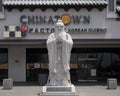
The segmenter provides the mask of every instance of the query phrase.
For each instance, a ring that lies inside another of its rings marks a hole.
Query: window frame
[[[118,18],[119,17],[116,13],[116,4],[117,0],[114,0],[114,10],[112,11],[109,10],[109,0],[106,1],[108,1],[107,12],[107,18]]]
[[[109,0],[108,3],[108,11],[110,12],[115,12],[115,10],[116,2],[115,4],[116,0],[111,0],[112,1],[114,2],[113,6],[114,4],[113,8],[114,7],[113,11],[111,10],[110,9],[109,2],[110,0]]]
[[[3,4],[3,0],[1,0],[1,4],[2,2],[1,6],[0,6],[2,10],[0,13],[0,19],[4,19],[5,18],[4,9],[3,5],[2,4]]]

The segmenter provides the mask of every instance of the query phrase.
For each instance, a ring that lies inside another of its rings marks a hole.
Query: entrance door
[[[97,66],[96,68],[97,64],[97,54],[95,53],[96,54],[92,53],[80,53],[78,56],[78,79],[79,81],[84,80],[96,80],[96,70]]]

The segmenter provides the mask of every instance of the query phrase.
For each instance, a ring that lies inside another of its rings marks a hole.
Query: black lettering
[[[51,33],[54,33],[55,31],[55,29],[53,27],[51,30]]]
[[[93,32],[92,28],[89,28],[88,30],[89,32]]]
[[[33,33],[33,28],[29,28],[29,33]]]
[[[35,19],[36,25],[39,24],[39,17],[37,15]]]
[[[6,32],[7,30],[8,32],[9,28],[8,26],[4,26]]]
[[[68,28],[68,32],[72,32],[74,31],[70,28],[69,30]]]
[[[81,29],[81,32],[84,32],[84,29]]]
[[[78,32],[81,32],[81,29],[79,27]]]
[[[19,31],[20,29],[20,27],[18,26],[16,26],[16,31]]]
[[[85,24],[89,24],[90,22],[90,16],[83,16],[83,20],[84,18],[83,23]]]
[[[79,30],[76,28],[73,30],[76,32]]]
[[[35,28],[35,32],[33,33],[39,33],[39,32],[37,28]]]
[[[34,24],[35,22],[34,18],[36,17],[32,16],[30,16],[32,17],[28,16],[28,24]]]
[[[43,24],[47,23],[46,22],[46,16],[42,16],[44,17],[40,16],[39,18],[40,22],[38,23]]]
[[[46,28],[46,32],[44,33],[48,33],[50,29],[51,28]]]
[[[107,28],[106,29],[105,27],[104,32],[107,32]]]
[[[97,32],[98,32],[102,29],[96,28],[98,29],[94,29],[96,33]]]
[[[84,32],[87,32],[87,29],[84,29]]]
[[[26,16],[24,15],[23,14],[20,18],[21,25],[22,24],[27,24],[27,20],[28,21]]]
[[[72,16],[73,22],[75,24],[79,24],[81,22],[81,18],[83,17],[79,16]]]
[[[56,22],[58,21],[59,18],[60,20],[60,16],[58,15],[55,16]]]
[[[48,24],[54,24],[52,17],[53,16],[50,16],[48,22]]]
[[[40,31],[42,33],[44,33],[44,28],[41,28]]]
[[[100,28],[99,32],[100,30],[100,32],[104,32],[104,29]]]

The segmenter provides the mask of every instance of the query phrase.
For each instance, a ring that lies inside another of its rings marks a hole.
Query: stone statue
[[[49,58],[49,75],[48,80],[46,85],[51,86],[69,86],[71,85],[70,74],[70,65],[69,67],[70,63],[70,59],[71,51],[73,45],[73,41],[71,37],[68,33],[65,32],[64,27],[64,23],[63,25],[62,20],[58,20],[58,22],[56,24],[56,29],[57,29],[55,33],[51,33],[48,38],[47,42],[47,46]]]

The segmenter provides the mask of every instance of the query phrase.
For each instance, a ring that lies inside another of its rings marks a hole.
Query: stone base
[[[77,94],[38,94],[38,96],[80,96]]]
[[[40,93],[38,93],[38,96],[78,96],[80,95],[76,94],[74,85],[70,85],[72,86],[43,86],[43,91]]]
[[[109,78],[108,77],[107,82],[108,89],[116,89],[117,87],[117,79],[115,78]]]
[[[8,90],[12,89],[13,85],[13,80],[11,79],[3,79],[3,88],[4,90]]]

